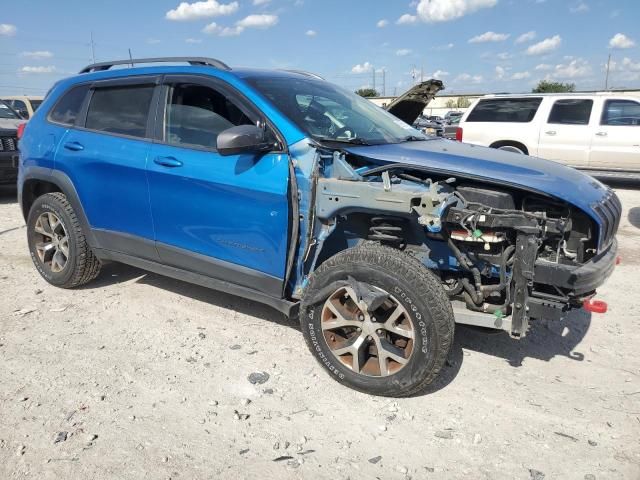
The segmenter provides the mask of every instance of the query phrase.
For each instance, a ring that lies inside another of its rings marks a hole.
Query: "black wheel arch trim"
[[[92,231],[90,224],[83,208],[76,189],[70,178],[63,171],[40,167],[32,166],[27,169],[20,182],[18,188],[18,199],[25,221],[27,220],[29,212],[24,203],[24,185],[31,180],[38,180],[54,184],[59,188],[60,192],[64,194],[74,210],[89,245],[93,248],[101,247]]]

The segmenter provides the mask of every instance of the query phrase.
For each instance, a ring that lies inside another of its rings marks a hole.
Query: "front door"
[[[286,262],[289,225],[289,156],[277,148],[271,153],[222,156],[216,150],[216,140],[219,133],[232,126],[257,123],[261,116],[232,89],[222,82],[196,76],[166,76],[157,116],[156,141],[152,148],[148,165],[148,175],[157,249],[163,263],[258,290],[274,296],[281,296]]]
[[[593,106],[593,99],[555,99],[546,123],[542,124],[539,140],[538,156],[576,167],[587,167],[589,159],[589,149],[591,133],[589,124]]]

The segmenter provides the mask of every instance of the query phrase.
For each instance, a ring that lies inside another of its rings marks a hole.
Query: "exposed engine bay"
[[[365,241],[373,241],[399,249],[414,257],[438,276],[452,301],[465,306],[467,310],[489,314],[499,327],[503,318],[510,317],[508,329],[514,337],[526,334],[530,319],[560,319],[571,308],[580,306],[596,292],[588,285],[574,285],[568,280],[555,282],[548,280],[555,276],[559,278],[598,255],[598,227],[588,215],[566,203],[537,193],[471,179],[436,175],[418,167],[400,164],[372,165],[365,159],[340,150],[319,151],[314,198],[315,205],[313,237],[305,254],[307,271],[312,271],[325,259],[337,252]]]

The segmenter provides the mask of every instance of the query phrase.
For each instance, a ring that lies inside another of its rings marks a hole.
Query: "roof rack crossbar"
[[[223,70],[232,70],[229,66],[220,60],[204,57],[159,57],[157,58],[152,58],[130,59],[104,62],[91,64],[82,69],[79,73],[88,73],[108,70],[112,67],[118,65],[130,65],[152,63],[188,63],[191,65],[209,66]]]

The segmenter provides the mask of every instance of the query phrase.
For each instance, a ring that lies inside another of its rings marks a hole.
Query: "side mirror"
[[[218,153],[224,156],[246,153],[257,153],[270,151],[274,146],[267,142],[265,138],[264,130],[254,125],[239,125],[227,129],[221,132],[217,138],[217,149]]]

